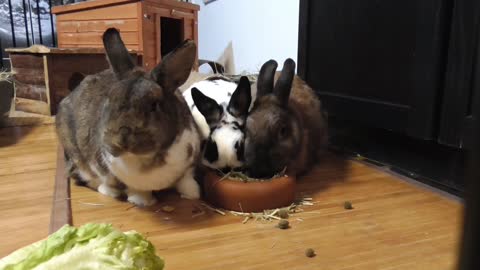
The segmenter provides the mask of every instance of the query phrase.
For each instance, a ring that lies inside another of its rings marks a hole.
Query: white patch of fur
[[[201,81],[194,84],[189,87],[183,94],[184,97],[188,105],[192,112],[194,119],[200,130],[203,139],[207,139],[210,134],[210,129],[206,121],[204,116],[199,112],[196,106],[192,109],[194,105],[193,99],[191,95],[191,89],[195,87],[199,90],[205,95],[215,100],[219,104],[228,104],[232,95],[236,88],[237,84],[233,82],[229,82],[224,80],[216,80],[214,81]]]
[[[108,185],[109,184],[103,183],[99,185],[97,191],[98,189],[98,192],[104,195],[109,196],[115,198],[119,196],[120,195],[120,191],[117,189]]]
[[[244,125],[244,120],[236,118],[226,111],[232,95],[237,87],[237,83],[221,80],[217,80],[213,81],[201,81],[190,86],[183,94],[192,112],[193,117],[201,132],[203,140],[211,136],[211,139],[216,142],[219,156],[215,162],[211,163],[207,160],[203,159],[202,163],[210,168],[219,169],[227,167],[235,168],[243,166],[243,162],[238,160],[235,144],[237,141],[242,142],[244,135],[242,131],[233,129],[233,125],[231,123],[235,121],[241,125]],[[205,95],[215,100],[218,104],[222,106],[224,110],[224,114],[221,120],[220,125],[211,135],[210,132],[210,128],[207,123],[204,116],[199,112],[193,101],[191,94],[191,90],[194,86]],[[221,124],[225,122],[228,124]]]
[[[237,142],[243,142],[243,133],[239,130],[235,130],[230,126],[225,126],[222,128],[216,129],[211,136],[212,141],[216,142],[218,153],[218,159],[212,163],[205,159],[203,159],[202,163],[207,166],[211,168],[224,168],[226,167],[235,168],[243,166],[243,162],[239,161],[237,155],[235,144]]]
[[[193,175],[194,171],[191,167],[177,183],[176,186],[177,191],[180,193],[182,198],[189,199],[199,199],[200,197],[200,188],[198,184],[194,179]]]
[[[97,179],[97,176],[92,175],[90,171],[80,169],[79,167],[77,171],[82,180],[87,181],[89,182],[94,181]]]
[[[99,187],[102,183],[101,181],[97,175],[93,175],[90,171],[84,170],[78,168],[77,171],[81,179],[86,182],[87,186],[93,189],[97,189],[97,191]]]
[[[114,157],[109,154],[105,154],[106,163],[111,171],[118,179],[129,187],[141,191],[162,190],[173,186],[178,179],[183,176],[186,171],[192,164],[196,155],[199,150],[200,142],[197,132],[190,130],[184,130],[182,134],[176,139],[167,152],[164,165],[146,170],[143,169],[143,164],[148,164],[154,155],[135,155],[130,153],[126,153],[118,157]],[[187,156],[187,144],[191,144],[193,148],[192,156]]]
[[[231,123],[236,122],[240,125],[243,125],[245,121],[241,118],[237,118],[230,114],[227,110],[227,105],[224,105],[224,108],[225,112],[223,116],[222,121],[226,121],[227,123]],[[242,133],[242,132],[238,130],[238,133]]]
[[[157,201],[155,197],[153,195],[151,191],[140,191],[132,189],[127,189],[127,196],[128,196],[127,200],[132,203],[139,206],[149,206],[154,205]]]

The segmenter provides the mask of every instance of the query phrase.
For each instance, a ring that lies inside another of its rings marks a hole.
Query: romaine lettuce
[[[124,233],[115,229],[110,224],[86,224],[78,228],[66,225],[51,235],[46,239],[33,244],[16,251],[8,256],[0,260],[0,270],[27,270],[31,269],[38,270],[58,270],[63,269],[74,270],[109,269],[132,270],[161,270],[164,266],[163,260],[156,255],[154,246],[137,232],[131,231]]]

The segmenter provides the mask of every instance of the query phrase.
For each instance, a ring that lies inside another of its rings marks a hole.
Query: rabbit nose
[[[232,170],[232,168],[228,166],[225,167],[221,169],[222,173],[227,174],[231,172]]]
[[[132,129],[128,127],[123,126],[119,128],[119,132],[120,138],[119,143],[122,148],[127,148],[128,146],[128,140],[130,135],[132,131]]]

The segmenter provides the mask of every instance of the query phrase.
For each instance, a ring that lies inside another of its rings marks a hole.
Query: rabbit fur
[[[251,101],[251,94],[250,83],[246,77],[240,79],[239,85],[222,76],[214,76],[202,81],[194,84],[188,89],[183,94],[190,108],[204,140],[202,164],[208,167],[219,170],[226,171],[243,167],[244,145],[244,131],[245,121]]]
[[[88,76],[60,103],[56,119],[57,134],[65,152],[67,175],[106,195],[114,197],[126,195],[128,200],[136,205],[147,206],[156,203],[151,191],[175,187],[182,197],[196,200],[200,195],[199,184],[193,179],[193,170],[200,156],[201,142],[199,133],[190,111],[178,88],[187,80],[195,60],[196,46],[193,41],[187,40],[180,45],[172,52],[163,58],[162,62],[149,72],[135,66],[117,30],[110,28],[103,34],[103,42],[111,68],[97,74]]]
[[[288,173],[300,175],[306,173],[316,161],[319,154],[325,147],[327,143],[327,120],[320,101],[315,93],[302,79],[295,75],[295,62],[291,59],[287,59],[281,72],[276,72],[277,62],[273,60],[267,61],[262,67],[257,81],[254,86],[255,98],[246,122],[245,159],[248,174],[254,177],[270,177],[286,168]]]

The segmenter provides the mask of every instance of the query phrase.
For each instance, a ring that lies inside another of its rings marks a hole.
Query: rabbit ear
[[[163,58],[161,63],[154,68],[151,73],[155,81],[165,89],[165,90],[173,92],[187,80],[189,76],[195,61],[196,51],[196,44],[191,40],[186,40]]]
[[[129,54],[122,40],[118,31],[114,28],[109,28],[104,32],[103,37],[103,41],[107,56],[111,66],[115,73],[120,77],[135,67],[134,63]]]
[[[191,91],[192,98],[196,106],[200,112],[205,118],[207,122],[210,127],[213,125],[217,124],[220,120],[223,112],[223,108],[213,99],[205,95],[199,90],[194,86]]]
[[[259,97],[267,94],[272,93],[273,89],[274,81],[274,76],[278,65],[276,61],[274,60],[270,60],[265,63],[261,67],[257,82],[257,97]]]
[[[249,109],[252,97],[251,96],[251,89],[250,82],[246,76],[241,76],[239,83],[230,100],[227,109],[229,113],[236,117],[246,117],[248,113],[248,109]]]
[[[276,82],[273,92],[275,96],[279,99],[282,105],[286,105],[288,104],[289,96],[291,91],[293,80],[295,73],[295,63],[292,59],[288,58],[284,63],[284,65],[280,75],[277,81]]]

